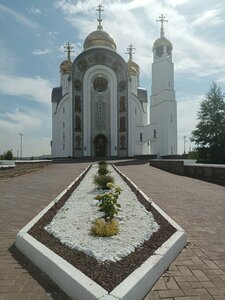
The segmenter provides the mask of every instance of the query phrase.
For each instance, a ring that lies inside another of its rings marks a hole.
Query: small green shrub
[[[117,220],[113,219],[107,222],[103,219],[96,219],[93,224],[91,228],[91,234],[97,236],[103,237],[107,237],[112,236],[118,234],[119,230],[119,225]]]
[[[100,165],[98,170],[98,174],[101,175],[105,175],[109,173],[108,168],[107,170],[107,165]]]
[[[111,188],[107,187],[107,183],[111,182],[114,183],[114,178],[112,176],[108,175],[96,175],[94,178],[94,182],[97,186],[99,188],[104,190],[109,189]]]
[[[98,164],[99,166],[99,167],[103,165],[107,166],[108,164],[105,160],[101,160],[101,162],[100,160]]]
[[[105,193],[101,195],[97,195],[95,198],[95,199],[100,200],[99,207],[100,208],[99,211],[104,213],[103,219],[104,218],[106,222],[109,221],[110,221],[117,215],[119,210],[121,206],[117,201],[120,194],[122,190],[119,186],[115,186],[112,182],[110,182],[107,184],[107,188],[111,189],[111,192]]]

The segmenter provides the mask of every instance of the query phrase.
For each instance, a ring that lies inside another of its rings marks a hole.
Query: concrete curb
[[[29,229],[73,186],[88,170],[89,166],[53,201],[44,209],[16,235],[16,247],[51,278],[67,294],[74,300],[142,300],[155,283],[166,270],[175,258],[185,246],[187,242],[184,230],[167,215],[154,203],[126,176],[114,166],[121,176],[125,178],[132,184],[134,188],[138,190],[146,200],[150,202],[159,213],[173,225],[177,230],[161,247],[138,268],[133,272],[110,293],[109,293],[99,285],[85,275],[38,241],[28,234]]]

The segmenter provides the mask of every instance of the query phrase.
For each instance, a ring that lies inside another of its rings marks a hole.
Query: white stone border
[[[80,178],[87,171],[90,166],[88,166],[61,194],[44,209],[17,234],[16,241],[16,247],[36,265],[43,271],[69,296],[75,300],[142,300],[159,278],[168,268],[171,263],[185,246],[187,242],[184,230],[176,223],[141,191],[131,180],[114,166],[117,171],[130,182],[155,209],[173,226],[178,230],[161,246],[155,251],[154,255],[150,256],[144,263],[133,272],[110,293],[59,256],[28,234],[29,230]]]

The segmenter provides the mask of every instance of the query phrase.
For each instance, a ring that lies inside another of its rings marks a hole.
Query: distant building
[[[129,59],[127,63],[116,51],[116,43],[109,34],[103,30],[101,14],[102,8],[100,4],[98,10],[99,14],[97,30],[89,34],[84,41],[84,49],[72,63],[70,55],[72,48],[70,44],[66,44],[67,59],[60,64],[60,87],[53,88],[52,95],[52,157],[131,157],[146,154],[168,155],[177,153],[177,117],[174,84],[174,70],[172,60],[172,44],[164,36],[164,27],[165,17],[160,16],[161,28],[160,38],[155,41],[153,49],[152,82],[150,108],[150,124],[149,122],[147,90],[140,87],[140,68],[133,60],[132,56],[134,48],[132,44],[128,48]]]

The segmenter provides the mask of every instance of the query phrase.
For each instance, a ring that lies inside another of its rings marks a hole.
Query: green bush
[[[99,166],[99,167],[103,165],[107,166],[108,164],[105,160],[101,160],[101,162],[100,160],[98,164]]]
[[[94,182],[97,186],[99,188],[104,190],[109,189],[111,188],[107,187],[107,183],[111,182],[114,183],[114,178],[112,176],[108,175],[96,175],[94,178]]]
[[[100,175],[105,175],[109,173],[108,168],[107,170],[107,165],[102,164],[102,165],[99,166],[98,173]]]
[[[109,221],[110,221],[117,215],[119,210],[121,206],[117,201],[120,194],[122,190],[119,186],[116,186],[111,182],[107,184],[107,188],[108,188],[112,191],[108,192],[107,192],[101,195],[97,195],[95,198],[95,199],[100,200],[99,207],[100,208],[99,211],[104,213],[103,219],[104,218],[106,222]]]

